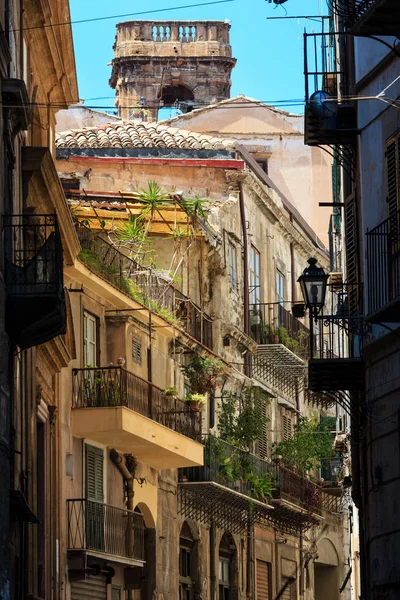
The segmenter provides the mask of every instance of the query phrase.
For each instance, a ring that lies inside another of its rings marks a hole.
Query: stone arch
[[[146,600],[153,597],[154,590],[156,589],[156,566],[157,562],[156,549],[156,530],[155,521],[149,508],[144,502],[139,502],[135,508],[135,512],[138,512],[142,514],[144,523],[144,539],[145,561],[142,574],[140,588],[140,595],[142,600]]]
[[[179,82],[179,84],[173,84],[173,83],[165,85],[164,86],[161,91],[160,98],[163,100],[164,106],[170,106],[176,102],[194,102],[195,98],[192,89],[188,86]]]
[[[198,528],[195,522],[190,519],[186,519],[182,524],[179,533],[179,597],[185,598],[190,590],[193,590],[193,597],[196,598],[200,597],[201,582],[200,537]]]
[[[139,511],[143,516],[144,523],[146,528],[149,529],[155,529],[156,525],[155,520],[151,511],[149,507],[145,503],[141,502],[139,502],[134,509]]]
[[[322,565],[335,567],[339,566],[339,554],[333,542],[329,538],[325,537],[318,541],[317,550],[318,557],[314,562]]]
[[[238,555],[237,546],[233,536],[228,530],[221,537],[218,550],[218,569],[217,573],[218,581],[218,597],[225,597],[225,593],[224,590],[226,590],[230,598],[235,599],[238,597],[238,579],[239,575],[238,566]]]

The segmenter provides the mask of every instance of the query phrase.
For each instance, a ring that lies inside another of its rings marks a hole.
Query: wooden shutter
[[[101,449],[87,444],[85,447],[86,449],[86,498],[93,501],[104,502],[103,461],[104,461],[103,450]]]
[[[296,593],[295,582],[291,581],[286,587],[283,593],[280,598],[280,600],[296,600]],[[282,588],[284,587],[289,580],[288,578],[284,577],[282,579]]]
[[[86,579],[71,582],[71,600],[107,600],[107,584],[105,576],[96,576],[86,575]]]
[[[395,216],[400,204],[399,200],[400,192],[399,153],[400,136],[397,136],[389,141],[386,146],[386,168],[387,190],[387,206],[388,216],[391,217]]]
[[[257,600],[271,600],[271,595],[272,591],[270,579],[271,567],[269,563],[261,560],[256,560],[257,590],[257,594],[256,596]]]
[[[267,438],[268,430],[268,422],[266,422],[263,428],[262,436],[258,438],[257,443],[257,452],[260,457],[264,459],[268,458],[268,436]],[[255,399],[258,404],[264,418],[267,418],[268,414],[267,403],[264,398]]]
[[[292,420],[290,416],[284,415],[282,417],[282,427],[283,431],[282,433],[282,437],[284,441],[288,440],[292,438]]]
[[[345,226],[346,248],[347,278],[347,282],[352,284],[359,284],[359,253],[358,234],[357,207],[355,197],[350,197],[345,204]],[[360,305],[361,299],[358,285],[356,285],[348,290],[348,307],[351,315],[356,315],[360,314],[361,307]]]

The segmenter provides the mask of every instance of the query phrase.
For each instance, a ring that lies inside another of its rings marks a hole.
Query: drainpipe
[[[216,521],[212,520],[210,528],[210,573],[211,593],[210,600],[216,600],[216,571],[215,564],[216,556],[215,552],[216,546],[216,529],[215,522]]]
[[[244,282],[243,286],[244,298],[244,333],[249,336],[250,332],[249,298],[249,268],[248,245],[248,240],[246,224],[244,196],[242,182],[239,181],[238,185],[239,187],[239,198],[240,214],[243,243],[243,265],[244,277],[243,275]],[[244,359],[244,372],[246,376],[249,376],[250,372],[249,358],[247,353]]]

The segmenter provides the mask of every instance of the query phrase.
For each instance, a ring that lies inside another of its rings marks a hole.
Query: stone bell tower
[[[230,23],[219,21],[128,21],[117,24],[117,29],[110,82],[111,87],[116,89],[116,106],[122,119],[133,119],[140,111],[140,106],[145,107],[149,120],[156,120],[159,108],[177,103],[185,111],[189,111],[193,108],[221,101],[230,97],[231,73],[236,61],[232,56],[232,49],[230,43]]]

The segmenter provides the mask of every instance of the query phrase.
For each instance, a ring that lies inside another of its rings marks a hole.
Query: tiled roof
[[[56,148],[174,148],[208,150],[233,149],[234,141],[215,137],[209,135],[192,132],[187,130],[174,128],[156,123],[121,122],[117,123],[111,123],[97,127],[85,127],[81,129],[62,132],[56,134]]]

